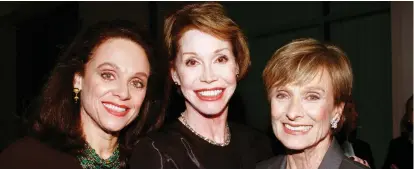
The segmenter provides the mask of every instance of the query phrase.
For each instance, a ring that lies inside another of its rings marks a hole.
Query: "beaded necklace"
[[[84,149],[82,155],[78,155],[77,158],[79,161],[83,169],[119,169],[120,167],[119,154],[119,144],[116,148],[113,154],[107,159],[106,160],[99,157],[93,148],[90,147],[89,144],[86,144]]]
[[[231,137],[230,130],[228,124],[226,124],[225,139],[223,143],[219,143],[213,140],[203,136],[195,131],[187,122],[183,114],[183,112],[179,118],[178,118],[181,123],[185,126],[193,133],[197,136],[211,144],[222,147],[226,146],[230,143]]]

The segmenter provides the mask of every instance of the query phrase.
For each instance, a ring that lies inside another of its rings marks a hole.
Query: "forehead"
[[[119,38],[112,38],[114,39],[109,39],[104,42],[97,47],[93,53],[90,62],[87,64],[93,66],[98,66],[103,63],[108,62],[112,63],[116,65],[122,69],[127,69],[130,71],[140,72],[144,72],[149,73],[150,66],[148,60],[147,56],[144,49],[136,43],[130,40]]]
[[[321,70],[317,72],[313,78],[305,79],[307,80],[297,79],[285,85],[286,86],[298,86],[302,88],[317,88],[322,89],[326,92],[334,90],[333,89],[332,82],[331,78],[329,74],[326,70]]]
[[[186,52],[205,53],[209,53],[213,52],[218,49],[226,48],[231,49],[231,45],[230,42],[216,37],[207,33],[200,31],[196,29],[191,29],[185,32],[184,32],[179,42],[179,51],[182,52]]]

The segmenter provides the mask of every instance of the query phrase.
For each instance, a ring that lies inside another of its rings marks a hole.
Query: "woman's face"
[[[83,123],[93,123],[105,131],[112,132],[116,132],[121,130],[137,117],[146,93],[146,87],[150,71],[150,66],[145,52],[143,48],[137,44],[129,40],[118,38],[114,38],[105,41],[94,51],[89,62],[85,66],[84,76],[76,74],[74,80],[74,87],[80,89],[81,113]]]
[[[237,83],[236,75],[238,72],[238,66],[235,59],[230,42],[219,39],[209,34],[194,29],[190,29],[184,33],[179,42],[180,47],[175,62],[175,68],[171,69],[171,73],[174,81],[179,85],[186,100],[187,109],[191,108],[206,115],[215,115],[227,109],[228,102],[235,90]]]
[[[288,149],[297,150],[301,150],[309,148],[316,145],[322,141],[329,141],[331,124],[330,123],[333,118],[339,118],[342,112],[343,104],[340,106],[334,106],[334,97],[333,88],[329,74],[325,71],[321,71],[315,78],[308,83],[304,83],[303,85],[290,84],[273,89],[271,95],[271,106],[272,126],[276,136]]]

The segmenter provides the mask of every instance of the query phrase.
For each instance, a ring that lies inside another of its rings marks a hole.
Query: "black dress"
[[[387,169],[391,168],[392,165],[394,165],[400,169],[412,169],[413,167],[413,143],[409,140],[408,136],[401,136],[397,138],[396,138],[391,141],[389,145],[388,152],[383,168],[383,169]]]
[[[26,137],[19,140],[7,147],[4,151],[0,153],[0,168],[3,169],[66,169],[83,169],[76,158],[66,153],[64,153],[52,148],[36,139],[30,137]]]
[[[251,169],[255,168],[255,164],[260,161],[267,159],[273,156],[269,140],[264,134],[241,125],[235,124],[229,124],[231,135],[231,142],[226,146],[222,147],[211,144],[194,134],[185,126],[177,120],[158,132],[152,133],[139,140],[134,150],[130,159],[130,168],[133,169],[143,168],[160,169],[221,169]]]

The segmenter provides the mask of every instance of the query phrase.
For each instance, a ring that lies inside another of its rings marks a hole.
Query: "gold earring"
[[[78,94],[80,91],[78,88],[74,88],[73,91],[75,94],[74,98],[75,102],[76,104],[79,99]]]

